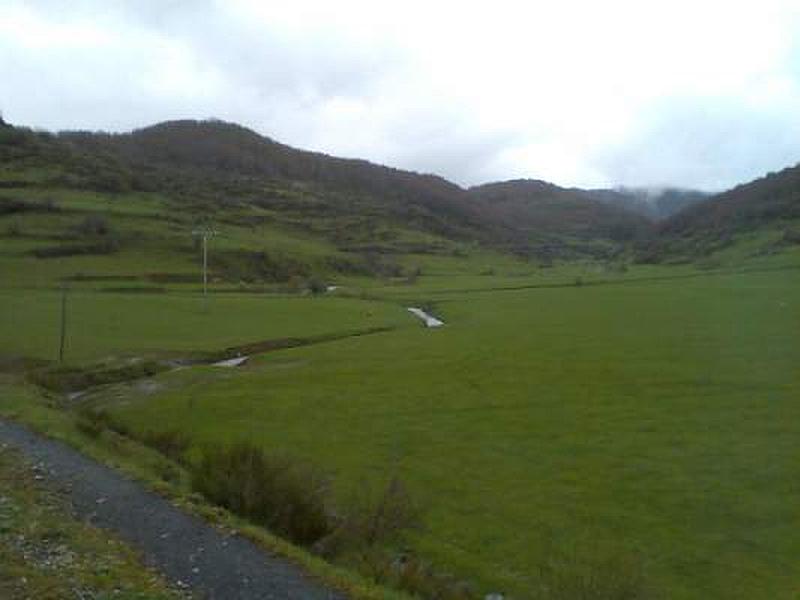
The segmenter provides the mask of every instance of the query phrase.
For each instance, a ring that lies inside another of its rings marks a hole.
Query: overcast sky
[[[9,122],[51,129],[128,130],[168,119],[214,117],[234,121],[293,146],[440,174],[462,185],[524,177],[543,179],[565,186],[672,185],[718,190],[800,162],[800,0],[533,1],[451,2],[418,1],[196,0],[0,0],[0,109]]]

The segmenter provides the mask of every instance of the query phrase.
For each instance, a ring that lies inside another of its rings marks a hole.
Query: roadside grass
[[[434,332],[415,327],[323,345],[291,349],[258,357],[248,368],[210,379],[206,368],[157,375],[163,387],[151,394],[109,393],[107,409],[134,431],[164,428],[183,430],[199,443],[247,441],[274,452],[286,448],[336,474],[337,494],[348,495],[360,479],[395,471],[428,510],[427,529],[413,536],[413,553],[449,568],[488,591],[501,589],[516,597],[528,597],[547,582],[542,564],[571,564],[566,548],[597,547],[588,564],[615,565],[643,575],[647,586],[670,598],[792,598],[799,575],[800,540],[792,533],[798,526],[798,438],[800,284],[792,271],[776,270],[613,285],[452,294],[438,298],[437,311],[449,325]]]
[[[412,498],[403,482],[394,476],[379,487],[363,482],[356,493],[344,500],[332,497],[332,478],[310,462],[298,459],[287,453],[268,453],[252,443],[193,445],[186,433],[175,430],[135,432],[105,411],[83,405],[77,411],[76,429],[88,437],[95,440],[104,433],[114,432],[152,448],[171,460],[158,468],[155,473],[165,482],[180,482],[182,469],[186,469],[191,488],[216,506],[230,511],[234,514],[337,565],[350,569],[378,585],[427,598],[442,600],[477,600],[479,595],[471,584],[431,564],[421,557],[397,549],[412,531],[423,528],[423,508]]]
[[[287,456],[271,456],[252,444],[241,443],[232,446],[208,445],[201,450],[199,459],[190,466],[193,487],[212,502],[267,528],[271,532],[307,548],[330,534],[333,528],[327,506],[328,478],[309,464],[298,463]]]
[[[45,394],[35,387],[22,381],[19,374],[0,374],[0,417],[20,422],[43,434],[71,445],[94,459],[120,470],[154,491],[168,498],[178,506],[220,527],[238,531],[270,552],[294,562],[329,585],[346,593],[355,600],[402,600],[410,598],[401,592],[387,588],[351,570],[333,565],[329,562],[206,500],[192,489],[190,473],[185,469],[183,457],[177,462],[167,456],[169,448],[174,449],[175,438],[165,444],[166,436],[155,433],[149,438],[145,433],[144,440],[154,446],[150,447],[134,438],[118,433],[119,423],[100,412],[65,410],[59,397]],[[19,565],[13,557],[0,554],[0,564],[14,573]],[[64,598],[64,594],[51,596],[32,596],[38,598]],[[144,595],[129,598],[156,598],[160,597]],[[2,454],[0,454],[0,476],[2,473]],[[0,574],[0,586],[4,582]]]
[[[478,596],[471,586],[414,555],[402,555],[402,560],[385,544],[403,539],[405,531],[419,526],[420,508],[413,503],[401,482],[392,478],[382,490],[364,486],[359,495],[337,506],[329,506],[326,476],[307,463],[295,460],[289,455],[266,455],[259,447],[231,447],[205,444],[202,448],[192,448],[188,437],[180,432],[129,432],[126,426],[104,411],[80,405],[75,412],[59,408],[59,399],[43,397],[37,389],[20,381],[16,376],[0,375],[0,416],[24,423],[134,477],[178,505],[223,528],[236,529],[271,552],[289,559],[355,600],[401,600],[411,595],[442,600],[475,600]],[[324,525],[317,534],[307,537],[311,521]]]
[[[122,600],[162,600],[182,598],[184,594],[172,589],[160,576],[146,568],[132,550],[109,534],[74,519],[60,496],[37,479],[38,475],[29,463],[9,449],[0,448],[0,577],[0,597],[9,600],[35,599],[40,600],[59,600],[70,597],[115,598]]]

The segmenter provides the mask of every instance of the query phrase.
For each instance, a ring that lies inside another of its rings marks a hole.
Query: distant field
[[[436,332],[412,327],[373,336],[267,354],[237,372],[200,368],[161,375],[161,390],[142,397],[133,388],[117,390],[115,410],[125,420],[142,429],[183,429],[199,439],[252,439],[265,446],[305,456],[336,472],[342,493],[362,477],[381,479],[398,472],[429,509],[428,530],[413,542],[420,552],[491,589],[502,589],[525,597],[536,584],[540,566],[553,558],[600,564],[618,555],[637,557],[651,585],[666,598],[795,598],[799,579],[800,471],[800,370],[800,281],[795,270],[606,285],[440,295],[435,308],[448,325]]]
[[[103,293],[75,291],[68,295],[66,359],[71,363],[103,359],[109,355],[136,356],[195,350],[221,350],[228,346],[286,337],[302,337],[413,324],[413,318],[398,306],[349,298],[277,297],[240,294],[217,295],[208,302],[208,311],[200,294]],[[55,290],[0,290],[0,354],[57,360],[60,329],[61,294]]]

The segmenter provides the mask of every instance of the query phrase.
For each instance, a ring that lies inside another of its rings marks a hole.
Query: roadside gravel
[[[99,527],[110,530],[141,552],[147,565],[154,567],[179,586],[191,591],[198,597],[213,600],[255,600],[280,599],[337,600],[345,598],[341,593],[330,590],[301,571],[299,567],[279,557],[273,556],[241,536],[223,533],[201,520],[180,510],[163,498],[145,489],[142,485],[58,442],[36,434],[17,424],[0,420],[0,442],[16,449],[35,465],[41,475],[64,489],[76,515]]]

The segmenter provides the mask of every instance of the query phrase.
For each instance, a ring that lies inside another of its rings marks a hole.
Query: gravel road
[[[161,497],[144,489],[142,485],[58,442],[38,435],[17,424],[0,420],[0,442],[17,449],[35,465],[46,478],[65,490],[77,516],[99,527],[108,529],[140,551],[147,564],[154,567],[179,586],[190,590],[200,598],[233,600],[280,599],[339,600],[345,597],[340,593],[329,590],[305,574],[295,565],[272,555],[241,536],[222,533],[203,521],[180,510]]]

